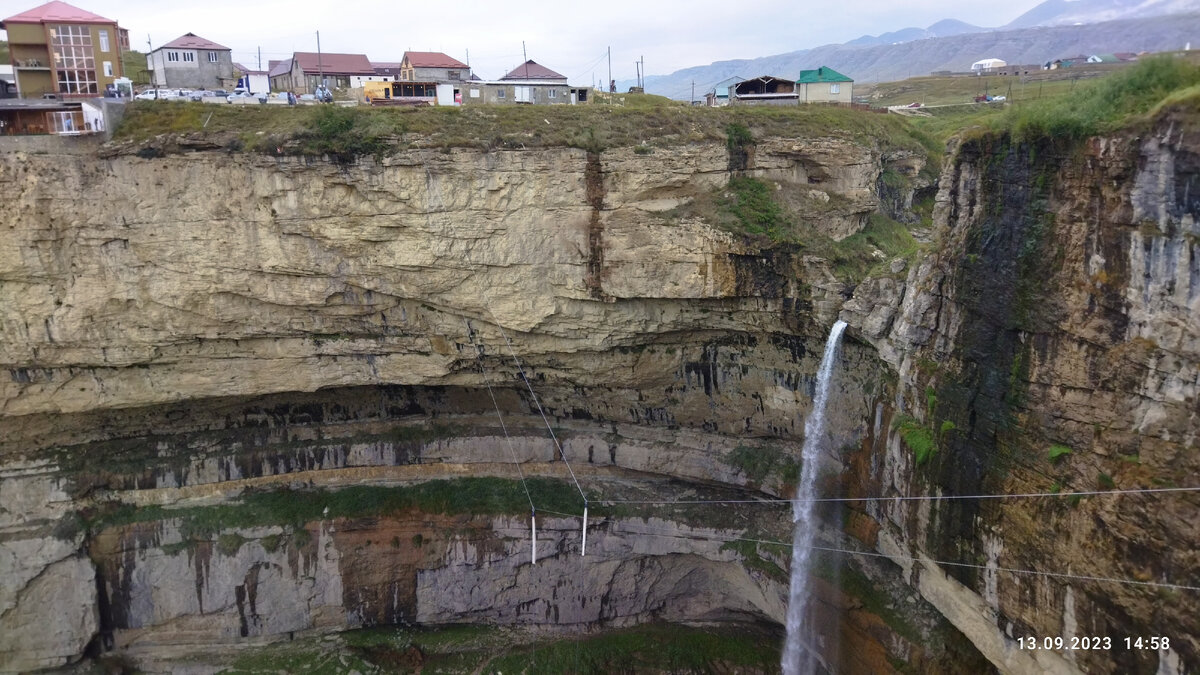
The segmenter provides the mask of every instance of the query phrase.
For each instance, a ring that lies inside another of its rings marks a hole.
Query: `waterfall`
[[[805,623],[810,594],[808,584],[811,562],[811,550],[815,537],[815,513],[816,483],[821,445],[825,435],[825,415],[828,393],[843,332],[847,324],[839,320],[832,327],[818,372],[812,410],[805,423],[801,471],[793,505],[794,534],[789,597],[786,619],[787,635],[781,664],[784,675],[805,675],[815,672],[816,656],[808,646],[811,633]]]

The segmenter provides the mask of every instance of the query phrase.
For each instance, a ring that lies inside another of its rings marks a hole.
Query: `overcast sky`
[[[468,54],[473,70],[485,79],[497,78],[522,61],[522,39],[530,58],[569,77],[574,84],[590,84],[607,76],[606,47],[612,47],[612,77],[632,80],[639,55],[645,58],[647,73],[654,75],[720,60],[759,57],[834,43],[911,26],[924,27],[948,17],[983,26],[1001,26],[1038,4],[1040,0],[989,3],[942,0],[848,0],[832,3],[789,0],[655,0],[609,0],[589,4],[542,0],[459,0],[455,2],[400,2],[393,0],[207,0],[201,3],[167,0],[75,0],[70,3],[114,20],[130,31],[132,47],[145,52],[148,35],[155,46],[190,32],[232,48],[235,60],[253,68],[260,47],[264,69],[268,60],[286,58],[294,51],[317,51],[316,31],[320,31],[322,51],[364,53],[373,61],[399,61],[406,50],[441,51],[465,61]],[[38,0],[0,0],[0,17],[8,17],[41,4]]]

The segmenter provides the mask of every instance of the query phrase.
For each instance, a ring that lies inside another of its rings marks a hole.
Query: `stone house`
[[[853,100],[853,80],[846,76],[828,67],[822,66],[814,70],[802,70],[796,83],[797,87],[798,99],[799,103],[813,103],[826,102],[850,104]]]
[[[179,88],[202,89],[232,88],[236,81],[230,48],[224,46],[191,33],[187,33],[151,51],[147,58],[147,66],[150,71],[152,86],[173,89]]]
[[[472,75],[468,65],[450,56],[440,52],[421,52],[407,51],[404,55],[399,67],[399,81],[420,82],[455,82],[471,80]]]
[[[292,66],[291,59],[285,59],[281,60],[269,60],[268,65],[268,75],[269,87],[271,91],[290,91],[292,86],[291,81],[291,72]]]
[[[375,70],[365,54],[327,53],[302,52],[294,52],[286,78],[271,76],[272,86],[281,91],[288,90],[301,94],[314,93],[323,78],[331,89],[346,89],[361,85],[362,80],[375,76]],[[276,79],[286,86],[276,87]]]
[[[591,87],[570,86],[566,77],[531,60],[518,66],[497,81],[472,81],[463,84],[461,100],[464,105],[521,103],[546,105],[559,104],[580,104],[589,103],[591,99]]]

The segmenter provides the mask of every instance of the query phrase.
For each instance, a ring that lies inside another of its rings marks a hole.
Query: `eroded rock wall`
[[[574,576],[567,524],[549,517],[545,565],[521,566],[526,531],[515,519],[473,519],[428,531],[431,520],[310,521],[296,545],[276,526],[228,527],[184,534],[176,509],[225,505],[255,491],[359,484],[398,485],[462,475],[512,476],[508,444],[494,417],[486,385],[494,386],[518,460],[548,476],[568,479],[518,373],[523,368],[594,497],[663,479],[673,495],[690,489],[674,480],[729,484],[775,495],[787,491],[790,446],[801,433],[824,335],[847,291],[826,260],[675,215],[675,208],[723,186],[731,175],[724,145],[700,144],[640,156],[630,150],[412,151],[355,164],[210,152],[158,157],[62,152],[0,154],[0,182],[11,196],[0,244],[0,441],[4,580],[0,621],[22,628],[0,632],[1,669],[50,667],[78,659],[87,647],[161,655],[215,640],[264,638],[398,621],[519,621],[617,625],[653,618],[778,620],[783,606],[778,552],[724,548],[673,514],[659,520],[597,515],[594,569]],[[860,229],[877,205],[876,186],[886,160],[877,149],[836,138],[764,140],[744,171],[819,209],[807,216],[832,239]],[[850,346],[837,417],[849,439],[879,393],[874,356]],[[101,525],[116,504],[162,515],[125,525]],[[719,531],[726,537],[750,531],[748,520]],[[624,533],[626,522],[667,533]],[[429,537],[421,548],[408,532],[422,527]],[[42,624],[36,639],[16,639]],[[572,578],[570,589],[546,580]]]
[[[905,279],[879,279],[863,284],[842,314],[899,374],[897,396],[879,413],[900,423],[882,427],[868,446],[881,461],[859,469],[861,484],[884,495],[1048,493],[1194,485],[1200,466],[1195,446],[1200,359],[1200,252],[1196,246],[1196,205],[1189,189],[1196,179],[1197,128],[1193,119],[1172,113],[1143,136],[1125,135],[1074,145],[986,137],[965,142],[943,176],[937,210],[938,252],[913,266]],[[1200,667],[1194,592],[1081,579],[1082,575],[1142,582],[1189,584],[1200,568],[1194,545],[1200,506],[1194,495],[1179,493],[975,501],[884,502],[867,509],[881,528],[867,538],[880,550],[894,556],[916,586],[1004,672],[1186,672]],[[1109,637],[1114,650],[1021,651],[1016,638]],[[1123,640],[1152,633],[1171,637],[1169,651],[1126,650]],[[924,463],[915,458],[922,434],[936,448]],[[1075,575],[1058,577],[1007,573],[1003,568]],[[980,566],[932,568],[930,559]]]

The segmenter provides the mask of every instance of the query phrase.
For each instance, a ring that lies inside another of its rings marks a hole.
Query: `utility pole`
[[[692,79],[691,88],[691,97],[689,101],[689,105],[692,105],[695,101],[695,83]]]
[[[261,63],[262,63],[261,56],[261,46],[259,46],[257,52],[257,68],[260,72],[262,70]]]
[[[607,51],[608,59],[608,85],[606,88],[608,89],[609,93],[613,93],[614,87],[614,83],[612,79],[611,64],[611,46],[609,46]]]
[[[641,85],[644,94],[645,92],[645,74],[646,76],[644,61],[644,56],[639,56],[640,70]]]
[[[324,86],[323,63],[323,59],[321,53],[319,31],[316,31],[317,46],[318,52],[318,62],[320,82],[322,87]]]
[[[150,84],[155,87],[157,87],[156,81],[158,72],[149,67],[152,66],[152,43],[150,34],[147,34],[147,49],[148,67],[151,71],[152,75]],[[157,97],[157,90],[156,88],[155,96]]]
[[[524,70],[523,71],[526,78],[528,78],[528,61],[525,41],[522,41],[523,57],[524,60],[523,63]]]
[[[640,88],[641,86],[641,82],[640,61],[635,61],[635,80],[637,84],[636,86]]]

